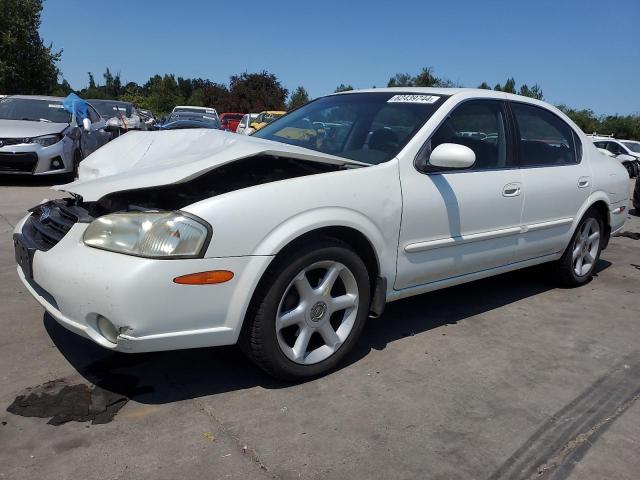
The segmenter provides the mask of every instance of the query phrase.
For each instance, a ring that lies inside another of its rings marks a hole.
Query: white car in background
[[[89,121],[88,128],[83,128],[82,121],[64,109],[63,98],[58,97],[13,95],[0,99],[0,174],[56,175],[67,174],[74,179],[79,162],[109,141],[110,135],[104,131],[105,121],[90,105],[88,109]]]
[[[318,98],[247,137],[223,131],[186,130],[130,133],[101,149],[81,164],[79,180],[56,188],[72,196],[36,205],[15,227],[14,238],[19,277],[30,292],[57,321],[70,330],[114,351],[137,352],[238,344],[255,363],[274,376],[289,379],[311,378],[333,369],[353,347],[369,316],[380,316],[387,302],[538,264],[549,263],[553,278],[570,287],[587,284],[611,235],[623,227],[629,200],[628,175],[617,161],[602,156],[579,128],[559,110],[541,101],[500,92],[470,89],[401,88],[354,91]]]
[[[193,113],[201,115],[205,117],[210,117],[211,119],[215,119],[219,124],[220,122],[219,116],[216,109],[211,107],[189,106],[177,106],[172,109],[171,115],[177,113]]]
[[[633,141],[616,139],[609,137],[590,137],[596,146],[601,152],[618,160],[627,170],[631,178],[637,177],[640,172],[640,143]]]
[[[253,131],[251,125],[259,115],[258,113],[252,113],[250,114],[245,114],[239,123],[235,133],[247,135]]]

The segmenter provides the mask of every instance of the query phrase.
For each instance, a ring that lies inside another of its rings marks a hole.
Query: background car
[[[250,131],[252,131],[250,126],[253,121],[258,117],[259,113],[250,113],[244,115],[240,121],[236,129],[236,133],[241,134],[248,135]]]
[[[238,126],[240,122],[244,115],[245,114],[239,113],[222,113],[220,115],[221,129],[233,132],[236,132]]]
[[[220,123],[217,116],[210,116],[210,115],[191,112],[177,112],[172,114],[161,124],[156,127],[159,130],[194,129],[195,128],[220,129]]]
[[[144,109],[136,108],[136,110],[142,122],[143,126],[142,130],[149,130],[154,128],[157,122],[155,115],[149,110]]]
[[[609,137],[591,137],[593,142],[598,149],[606,150],[626,168],[631,179],[637,177],[640,172],[640,153],[632,149],[631,146],[635,148],[640,148],[640,146],[637,142],[620,140]]]
[[[105,122],[95,109],[89,105],[88,110],[90,125],[85,129],[80,118],[64,109],[62,97],[35,96],[24,96],[14,95],[0,100],[0,173],[44,175],[59,174],[68,174],[73,178],[81,160],[109,141],[111,135],[104,130]]]
[[[264,111],[259,113],[257,117],[253,121],[250,125],[249,129],[245,131],[245,134],[250,135],[264,127],[287,113],[286,111]]]
[[[143,123],[135,108],[132,103],[114,100],[96,99],[87,100],[98,112],[106,121],[106,130],[112,133],[112,137],[116,137],[130,130],[139,130],[143,129]]]
[[[220,122],[219,116],[216,109],[211,107],[189,106],[175,106],[170,114],[181,113],[192,113],[202,115],[206,115],[210,117],[214,117]]]

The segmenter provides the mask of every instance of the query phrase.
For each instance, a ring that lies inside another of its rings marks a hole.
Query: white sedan
[[[61,325],[111,350],[137,352],[238,344],[254,362],[274,376],[289,379],[309,378],[330,371],[352,349],[369,316],[380,316],[386,302],[538,264],[549,263],[551,275],[566,286],[587,284],[612,233],[622,228],[629,200],[627,171],[616,160],[605,158],[570,119],[547,103],[505,93],[484,90],[404,88],[355,91],[319,98],[272,123],[250,137],[216,130],[190,130],[127,133],[82,162],[78,181],[55,188],[68,192],[69,198],[39,204],[17,225],[14,236],[18,273],[26,288]]]

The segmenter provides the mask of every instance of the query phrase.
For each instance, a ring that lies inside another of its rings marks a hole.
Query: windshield
[[[23,120],[47,122],[60,123],[71,123],[71,114],[64,109],[62,101],[56,100],[28,99],[18,98],[6,98],[0,101],[0,119],[15,120]]]
[[[132,113],[132,106],[127,104],[97,101],[88,101],[98,112],[103,118],[108,119],[122,115],[126,117],[131,117]]]
[[[447,97],[442,95],[398,94],[394,92],[382,92],[378,93],[359,93],[334,95],[318,99],[269,124],[252,135],[256,137],[298,146],[371,164],[376,164],[387,161],[396,156],[399,152],[432,115]]]
[[[625,142],[621,142],[621,143],[634,152],[639,153],[640,153],[640,142],[629,142],[623,141]]]

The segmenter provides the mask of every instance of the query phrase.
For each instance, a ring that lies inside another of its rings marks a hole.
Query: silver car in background
[[[13,95],[0,99],[0,174],[56,175],[63,174],[75,177],[78,165],[81,160],[109,141],[110,135],[104,131],[105,121],[92,107],[88,107],[89,122],[86,129],[81,120],[64,109],[62,97]]]
[[[137,130],[146,129],[146,125],[142,122],[141,118],[133,104],[129,102],[103,99],[88,99],[87,102],[96,109],[99,114],[106,120],[106,130],[112,133],[114,138],[129,130]]]

